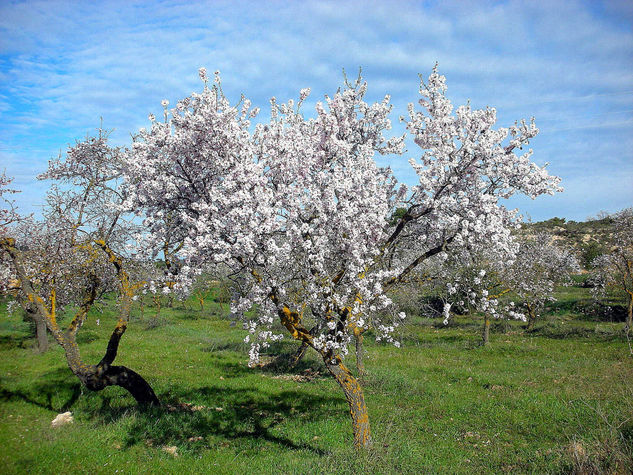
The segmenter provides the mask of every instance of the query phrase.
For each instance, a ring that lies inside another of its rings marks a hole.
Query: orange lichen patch
[[[92,263],[98,259],[98,251],[89,243],[85,243],[78,245],[73,243],[73,253],[77,253],[79,251],[86,251],[89,256],[84,263],[84,264],[88,265]]]
[[[313,339],[308,330],[303,327],[301,323],[301,314],[291,310],[285,304],[280,311],[279,309],[279,314],[281,322],[295,339],[304,341],[310,344],[312,343]]]
[[[54,287],[51,289],[50,298],[50,303],[51,307],[50,312],[50,317],[52,321],[56,321],[56,291]]]
[[[254,270],[252,270],[251,273],[251,275],[253,275],[259,284],[260,282],[261,284],[262,279],[260,275]]]
[[[53,306],[52,311],[49,311],[44,300],[38,295],[33,292],[27,293],[27,298],[30,302],[38,304],[38,306],[44,313],[44,318],[48,320],[52,326],[52,327],[57,328],[56,316]]]
[[[16,242],[14,238],[7,237],[0,240],[0,247],[8,248],[9,247],[15,247],[15,242]]]
[[[101,247],[104,252],[108,255],[109,261],[114,264],[118,272],[123,270],[123,263],[121,258],[114,253],[104,240],[100,239],[94,242]],[[124,273],[126,278],[127,278],[127,274]]]
[[[498,299],[499,298],[510,291],[512,289],[507,288],[496,294],[488,296],[488,300],[494,299]]]
[[[126,329],[128,323],[127,319],[123,318],[119,318],[115,327],[115,328],[114,332],[122,334]]]
[[[354,439],[354,446],[358,449],[366,447],[370,445],[371,441],[369,418],[367,408],[364,399],[363,391],[358,381],[344,365],[340,357],[336,355],[333,362],[328,364],[328,368],[344,391],[347,402],[348,402],[350,415],[352,419],[352,424]]]

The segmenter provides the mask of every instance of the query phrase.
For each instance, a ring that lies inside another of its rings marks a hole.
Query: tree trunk
[[[34,318],[36,326],[36,335],[38,343],[38,351],[40,354],[47,351],[49,347],[46,324],[44,320],[38,316]],[[37,316],[37,313],[33,314]]]
[[[358,334],[355,334],[355,343],[356,363],[357,371],[360,378],[363,378],[365,375],[364,354],[363,341],[363,334],[359,332]]]
[[[144,317],[144,296],[142,293],[139,300],[140,309],[140,313],[142,318]]]
[[[528,304],[527,306],[528,312],[528,321],[527,330],[531,330],[534,328],[536,317],[535,310],[532,306]]]
[[[142,406],[149,405],[161,405],[153,390],[144,378],[134,371],[124,366],[97,366],[91,366],[77,375],[84,385],[91,391],[99,391],[109,386],[119,386],[128,391],[134,398],[138,404]]]
[[[626,321],[625,328],[630,330],[633,329],[633,296],[629,294],[629,299],[628,304]]]
[[[368,448],[371,444],[370,426],[367,408],[364,399],[363,391],[358,381],[352,374],[343,364],[339,357],[333,359],[323,356],[324,361],[328,370],[335,378],[343,390],[349,406],[352,423],[354,442],[355,449]]]
[[[160,294],[156,294],[153,296],[153,300],[156,311],[155,316],[157,318],[160,316],[161,306]]]
[[[42,354],[48,350],[49,346],[46,323],[44,319],[40,316],[36,308],[31,305],[23,303],[23,308],[25,308],[26,313],[29,318],[33,321],[35,325],[35,329],[36,337],[38,345],[38,353]]]
[[[484,346],[488,345],[489,341],[490,317],[486,314],[484,317],[484,324],[482,334],[482,343]]]
[[[73,335],[67,332],[63,336],[63,347],[65,352],[69,368],[90,391],[99,391],[109,386],[119,386],[127,390],[134,398],[139,405],[161,405],[150,385],[144,378],[134,371],[124,366],[113,366],[112,364],[117,355],[121,338],[126,329],[125,325],[118,324],[111,336],[104,357],[97,365],[86,365],[81,359],[78,347]]]

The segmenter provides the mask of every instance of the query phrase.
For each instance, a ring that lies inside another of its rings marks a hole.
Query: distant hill
[[[524,223],[522,227],[523,232],[533,233],[544,232],[551,234],[561,245],[572,248],[576,253],[582,267],[587,270],[590,268],[591,261],[599,255],[604,253],[608,250],[612,229],[613,220],[609,217],[605,217],[601,219],[589,220],[582,222],[573,221],[573,220],[568,221],[564,218],[555,217],[548,220],[534,223]]]

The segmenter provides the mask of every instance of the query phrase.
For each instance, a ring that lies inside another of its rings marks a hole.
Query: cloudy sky
[[[389,92],[395,105],[394,118],[406,111],[406,103],[417,101],[418,74],[428,75],[436,62],[447,79],[449,96],[457,105],[469,99],[474,107],[495,106],[501,127],[534,115],[541,134],[532,141],[535,160],[563,178],[565,192],[554,197],[515,200],[511,204],[536,220],[559,216],[580,221],[603,210],[612,212],[633,205],[633,1],[483,1],[277,2],[106,1],[102,2],[0,0],[0,169],[15,177],[15,187],[23,191],[16,199],[23,212],[37,212],[47,185],[34,178],[46,168],[47,160],[64,151],[69,144],[95,130],[103,119],[104,128],[113,129],[112,141],[123,146],[130,142],[130,133],[148,125],[148,113],[160,114],[162,98],[174,102],[202,88],[197,73],[199,66],[221,70],[225,94],[234,101],[243,93],[265,111],[272,96],[280,100],[296,98],[301,87],[312,87],[312,101],[333,93],[342,81],[342,69],[354,76],[361,66],[373,102]],[[411,145],[405,157],[388,160],[400,180],[410,183],[415,179],[405,160],[421,152]]]

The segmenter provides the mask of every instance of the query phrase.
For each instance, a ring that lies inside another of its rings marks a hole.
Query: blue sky
[[[48,185],[35,179],[50,159],[99,126],[101,117],[115,144],[126,145],[131,133],[148,124],[148,113],[160,114],[162,98],[174,102],[202,88],[197,71],[201,66],[222,71],[224,92],[235,101],[242,92],[266,113],[270,96],[282,100],[296,98],[301,87],[312,87],[312,101],[334,92],[342,81],[342,68],[353,76],[360,66],[369,85],[369,99],[378,100],[387,92],[392,95],[396,116],[405,113],[406,103],[418,101],[418,73],[428,75],[436,61],[447,79],[449,95],[456,105],[470,99],[474,107],[496,106],[500,125],[506,126],[518,119],[534,116],[542,133],[532,141],[534,159],[562,178],[566,191],[554,197],[514,200],[511,204],[536,220],[559,216],[580,221],[603,210],[611,212],[633,205],[633,1],[619,1],[433,2],[393,1],[371,2],[198,2],[180,1],[144,2],[0,1],[0,169],[15,177],[16,201],[23,212],[36,212]],[[400,179],[411,184],[415,179],[405,160],[421,152],[411,145],[405,157],[388,161]]]

